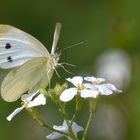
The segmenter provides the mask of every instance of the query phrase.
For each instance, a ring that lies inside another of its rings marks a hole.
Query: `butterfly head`
[[[58,66],[58,62],[60,58],[60,55],[57,53],[55,53],[51,55],[51,62],[54,69]]]

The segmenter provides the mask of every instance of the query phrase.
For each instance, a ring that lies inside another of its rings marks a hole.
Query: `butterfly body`
[[[58,64],[59,57],[55,52],[61,26],[59,22],[56,25],[54,37],[51,54],[49,53],[42,43],[30,35],[12,26],[8,25],[0,25],[0,68],[5,69],[12,69],[6,76],[2,82],[1,87],[1,95],[3,99],[9,102],[16,101],[21,95],[27,91],[31,92],[39,89],[40,88],[44,88],[50,83],[50,79],[51,79],[55,68]]]

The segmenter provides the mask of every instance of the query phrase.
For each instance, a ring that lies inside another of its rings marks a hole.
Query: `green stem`
[[[76,118],[77,112],[76,110],[72,117],[71,121],[70,126],[71,127],[75,118]]]
[[[87,135],[90,124],[93,116],[93,112],[90,112],[90,113],[87,123],[85,130],[83,135],[82,140],[86,140],[85,139]]]
[[[65,118],[68,128],[69,132],[70,135],[73,140],[78,140],[78,139],[74,134],[72,130],[71,124],[68,119]]]
[[[48,125],[46,124],[45,123],[38,113],[36,113],[38,112],[30,108],[27,109],[27,110],[29,114],[30,114],[33,119],[34,120],[41,126],[42,126],[56,132],[60,133],[64,135],[69,136],[68,134],[58,130],[54,129]]]
[[[60,104],[61,110],[61,112],[63,115],[67,124],[70,137],[74,140],[78,140],[78,139],[75,135],[73,131],[71,126],[71,122],[69,122],[68,117],[66,113],[65,108],[62,104]]]

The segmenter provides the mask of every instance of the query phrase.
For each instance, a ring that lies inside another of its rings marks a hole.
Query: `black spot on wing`
[[[8,49],[10,49],[12,47],[10,43],[6,43],[6,44],[5,48]]]
[[[11,56],[10,56],[6,58],[8,59],[7,60],[10,62],[12,62],[13,61]]]

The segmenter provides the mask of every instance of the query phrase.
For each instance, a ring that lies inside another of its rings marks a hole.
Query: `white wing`
[[[2,83],[1,88],[1,95],[4,100],[10,102],[15,101],[24,93],[28,90],[33,91],[37,90],[40,88],[45,88],[49,83],[53,73],[53,69],[48,65],[48,61],[50,61],[45,57],[38,57],[40,58],[36,58],[29,61],[19,67],[14,69],[7,74]]]
[[[8,25],[0,25],[0,68],[6,69],[15,67],[19,66],[23,64],[27,61],[37,57],[47,56],[48,58],[49,54],[49,53],[42,43],[40,42],[32,36],[12,26]]]

